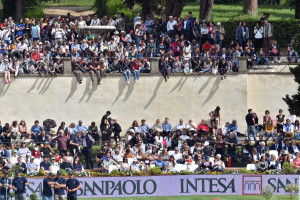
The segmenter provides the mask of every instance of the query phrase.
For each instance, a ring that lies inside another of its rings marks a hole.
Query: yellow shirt
[[[265,131],[268,132],[274,132],[274,125],[272,124],[273,125],[268,125],[268,123],[265,127]]]

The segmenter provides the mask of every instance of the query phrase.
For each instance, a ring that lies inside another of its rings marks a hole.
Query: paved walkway
[[[48,16],[54,16],[67,15],[65,14],[70,13],[72,17],[86,16],[94,14],[94,11],[89,7],[48,7],[44,9],[45,14]]]

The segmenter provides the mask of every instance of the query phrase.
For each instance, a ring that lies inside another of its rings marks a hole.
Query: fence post
[[[248,72],[247,67],[247,57],[240,57],[238,58],[239,62],[239,73],[247,73]]]
[[[151,69],[151,73],[156,74],[160,73],[159,72],[159,59],[161,58],[157,57],[151,57],[153,58],[149,58]]]
[[[64,75],[68,75],[72,74],[72,70],[71,59],[69,58],[62,58],[64,65],[64,72],[63,70],[64,74]]]

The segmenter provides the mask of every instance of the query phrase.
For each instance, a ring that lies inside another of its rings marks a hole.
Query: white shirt
[[[26,43],[23,43],[23,46],[22,43],[18,43],[17,47],[16,48],[17,51],[22,51],[26,49],[28,52],[28,47]]]
[[[192,127],[196,125],[188,123],[187,123],[185,127],[187,127],[185,128],[191,131],[195,131],[196,129]]]
[[[289,115],[287,119],[291,120],[290,121],[290,123],[295,123],[296,117],[296,115]]]
[[[86,22],[84,21],[78,21],[78,26],[81,27],[86,26]]]
[[[204,35],[202,34],[207,35],[209,31],[208,28],[201,28],[201,34]]]
[[[170,147],[172,144],[172,138],[165,137],[164,139],[166,140],[166,147]]]
[[[180,125],[182,124],[178,124],[176,127],[177,130],[182,129],[186,128],[185,127],[185,124]]]
[[[176,153],[178,154],[174,153],[173,155],[175,160],[182,159],[182,154],[180,153]]]
[[[176,21],[174,19],[171,23],[171,21],[168,21],[167,26],[167,31],[174,30],[174,26],[177,25],[178,25]]]
[[[182,135],[181,137],[180,135],[180,139],[186,141],[188,139],[190,139],[190,137],[186,135]]]
[[[138,164],[134,164],[134,162],[131,166],[131,170],[136,171],[140,171],[140,165]]]
[[[285,123],[283,127],[283,132],[291,133],[292,132],[293,134],[294,130],[294,126],[290,123],[288,127]]]
[[[261,39],[263,36],[263,27],[262,27],[259,29],[258,30],[255,26],[254,30],[255,38],[257,39]]]
[[[100,26],[100,20],[98,19],[94,20],[96,19],[92,19],[91,22],[90,26]]]

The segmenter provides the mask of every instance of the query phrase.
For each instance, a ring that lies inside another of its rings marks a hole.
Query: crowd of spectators
[[[235,40],[228,44],[222,44],[226,35],[225,30],[221,23],[201,21],[193,17],[192,12],[182,18],[162,15],[159,19],[148,15],[144,18],[138,13],[134,20],[130,20],[120,13],[117,18],[105,16],[100,19],[97,15],[88,16],[84,21],[83,17],[74,18],[69,15],[54,18],[30,19],[26,18],[16,22],[10,17],[4,20],[0,27],[0,37],[1,41],[0,48],[0,73],[4,75],[6,85],[11,83],[10,74],[12,73],[16,76],[23,73],[33,73],[53,75],[63,72],[63,57],[72,57],[73,70],[81,84],[81,74],[90,74],[94,83],[94,77],[96,73],[98,85],[104,73],[119,72],[124,74],[128,85],[130,81],[130,74],[133,73],[135,81],[138,82],[140,73],[148,73],[152,71],[148,57],[160,57],[160,70],[167,82],[170,73],[182,73],[189,74],[193,72],[198,72],[202,73],[211,72],[215,74],[219,72],[225,79],[227,70],[238,72],[239,66],[238,58],[242,56],[247,57],[249,69],[260,64],[273,62],[275,56],[280,63],[280,48],[273,38],[273,26],[268,20],[269,15],[265,13],[255,27],[248,27],[246,22],[239,22],[236,29]],[[93,34],[89,31],[86,35],[79,29],[85,26],[115,26],[116,30],[108,33],[104,33],[98,36]],[[298,55],[290,44],[288,50],[288,58],[291,63],[293,56],[298,63]],[[254,34],[254,38],[250,38],[251,30]]]
[[[123,131],[125,138],[121,139],[122,128],[117,119],[113,119],[109,111],[102,117],[99,129],[94,121],[88,127],[80,120],[76,126],[74,122],[67,126],[63,121],[57,129],[44,127],[36,120],[32,126],[27,126],[23,119],[19,124],[16,120],[11,125],[7,123],[1,128],[0,169],[11,169],[16,165],[20,165],[23,173],[35,173],[41,170],[48,172],[54,172],[60,169],[72,169],[79,172],[89,169],[97,169],[103,172],[109,172],[117,170],[149,171],[151,167],[158,166],[163,172],[188,170],[197,172],[216,171],[221,172],[225,170],[225,166],[245,166],[250,164],[260,171],[271,169],[281,169],[285,161],[292,164],[296,168],[300,167],[299,154],[300,148],[296,142],[300,137],[300,129],[299,122],[293,114],[286,116],[280,110],[278,115],[272,117],[268,109],[260,122],[251,108],[245,118],[248,128],[248,139],[244,139],[238,129],[238,120],[221,124],[221,110],[218,105],[209,115],[209,121],[202,119],[199,125],[191,119],[186,122],[181,118],[177,125],[172,125],[167,116],[162,123],[158,118],[151,128],[143,118],[140,124],[135,120],[127,131]],[[92,152],[92,146],[99,146],[102,144],[98,152]],[[237,146],[242,148],[240,155],[237,155]],[[83,156],[86,161],[82,163]],[[28,150],[28,144],[32,150]],[[274,141],[269,141],[270,137]],[[254,141],[250,142],[253,137]],[[53,151],[56,146],[57,150]]]

